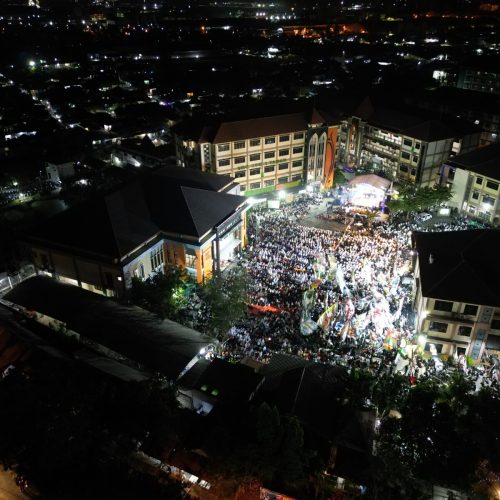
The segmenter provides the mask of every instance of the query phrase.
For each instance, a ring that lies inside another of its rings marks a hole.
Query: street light
[[[278,192],[278,198],[280,199],[284,199],[286,196],[286,191],[284,190]]]

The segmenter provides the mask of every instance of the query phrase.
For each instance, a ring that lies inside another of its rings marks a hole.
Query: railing
[[[36,275],[35,267],[31,263],[30,265],[25,266],[19,271],[15,273],[12,273],[3,278],[0,278],[0,296],[1,296],[8,292],[17,285],[23,281],[31,277]]]

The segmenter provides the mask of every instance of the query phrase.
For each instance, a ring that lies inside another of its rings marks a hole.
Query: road
[[[15,482],[15,474],[11,471],[4,471],[2,466],[0,469],[0,500],[25,500],[29,498],[22,493],[18,487]]]

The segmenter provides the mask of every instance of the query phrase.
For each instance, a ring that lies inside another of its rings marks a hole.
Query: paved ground
[[[320,205],[314,207],[304,218],[299,221],[300,224],[307,227],[313,227],[321,229],[343,232],[346,226],[337,222],[331,221],[326,220],[316,217],[321,214],[326,214],[327,208],[327,202],[332,200],[328,199],[323,201]]]

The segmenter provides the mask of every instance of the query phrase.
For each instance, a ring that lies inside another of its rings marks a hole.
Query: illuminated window
[[[164,259],[163,250],[161,246],[159,246],[154,250],[150,253],[150,257],[151,269],[156,272],[157,271],[162,270],[162,269],[164,265]]]

